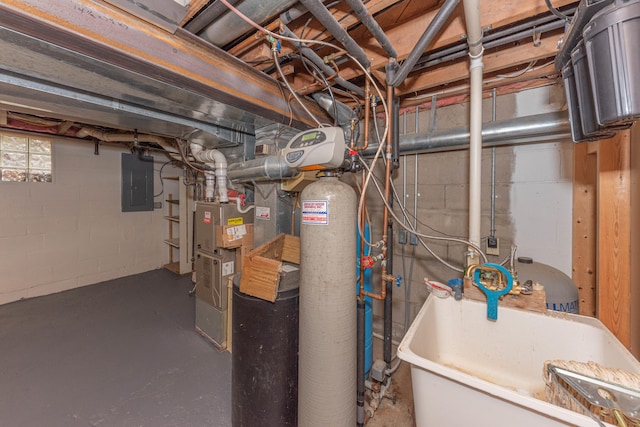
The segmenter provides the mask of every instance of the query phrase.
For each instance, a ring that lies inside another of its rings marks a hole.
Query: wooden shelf
[[[163,242],[167,245],[168,253],[168,263],[163,267],[177,274],[186,274],[192,272],[193,267],[192,258],[192,225],[193,199],[187,188],[183,183],[182,177],[166,177],[164,178],[178,181],[179,196],[176,199],[171,193],[167,195],[166,201],[167,203],[164,218],[167,222],[167,235]]]
[[[164,242],[170,246],[171,246],[178,249],[180,248],[180,239],[178,238],[172,238],[170,239],[165,239]]]
[[[177,261],[175,262],[174,262],[163,265],[163,269],[164,268],[168,270],[171,271],[176,274],[180,274],[180,263],[181,262]]]

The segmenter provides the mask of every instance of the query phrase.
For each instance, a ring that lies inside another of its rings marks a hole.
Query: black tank
[[[293,274],[282,281],[274,303],[253,297],[239,291],[239,277],[234,280],[232,310],[232,427],[279,426],[297,426],[298,388],[298,365],[299,285],[298,274]]]

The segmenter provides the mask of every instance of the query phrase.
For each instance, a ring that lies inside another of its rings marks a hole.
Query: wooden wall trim
[[[598,223],[597,316],[616,336],[625,346],[630,347],[630,336],[631,320],[630,315],[631,293],[631,268],[630,264],[631,236],[631,221],[630,131],[621,131],[613,138],[600,141],[598,152]]]
[[[640,144],[640,129],[637,123],[631,128],[631,137],[630,141],[631,147],[631,249],[630,253],[631,265],[631,276],[630,285],[631,299],[629,303],[630,307],[631,339],[630,347],[632,353],[640,360],[640,262],[638,262],[640,255]]]
[[[596,313],[596,274],[597,268],[596,264],[597,228],[596,216],[597,200],[597,151],[594,152],[592,144],[581,143],[574,145],[574,161],[573,200],[573,239],[572,248],[573,256],[572,279],[578,287],[579,295],[579,304],[580,314],[594,317]]]
[[[640,357],[640,263],[632,263],[640,252],[640,145],[640,130],[636,127],[620,132],[613,138],[590,143],[574,144],[573,231],[573,279],[579,288],[580,314],[592,316],[596,315],[636,357]]]

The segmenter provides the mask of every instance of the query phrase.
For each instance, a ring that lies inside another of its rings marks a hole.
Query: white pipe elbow
[[[203,162],[216,171],[213,173],[205,172],[206,180],[206,195],[207,199],[214,199],[214,185],[213,178],[215,175],[215,186],[217,187],[218,201],[221,203],[228,203],[227,174],[227,160],[223,153],[215,149],[211,149],[203,150],[203,146],[193,143],[190,145],[192,154],[196,160]]]

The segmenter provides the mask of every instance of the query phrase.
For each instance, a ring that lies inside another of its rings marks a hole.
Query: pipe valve
[[[372,257],[370,256],[366,256],[362,257],[362,268],[368,269],[369,268],[373,268],[374,264],[374,261]]]

